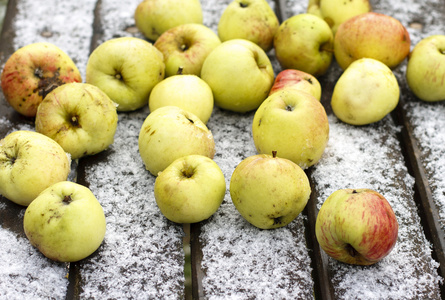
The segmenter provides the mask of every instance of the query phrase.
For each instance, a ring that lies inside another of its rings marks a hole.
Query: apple
[[[371,5],[368,0],[351,0],[347,1],[341,0],[309,0],[307,9],[307,13],[310,13],[320,17],[328,23],[332,30],[335,35],[339,25],[351,18],[362,13],[366,13],[371,11]]]
[[[339,26],[334,39],[334,52],[335,58],[340,67],[344,70],[355,60],[366,57],[375,59],[384,63],[392,69],[399,65],[408,55],[410,51],[410,36],[405,26],[398,20],[388,15],[373,12],[369,12],[350,18]]]
[[[34,117],[40,103],[45,97],[50,92],[55,88],[65,83],[74,82],[81,82],[82,78],[78,69],[70,57],[57,46],[50,43],[40,42],[27,45],[17,50],[9,57],[4,66],[1,76],[1,87],[6,100],[17,112],[27,117]]]
[[[150,40],[154,42],[166,31],[181,24],[192,23],[203,24],[203,14],[201,4],[199,0],[144,0],[138,4],[134,14],[135,23],[137,28]]]
[[[156,176],[178,158],[188,155],[196,154],[206,156],[213,159],[215,152],[215,144],[212,133],[202,121],[195,115],[176,106],[165,106],[157,109],[149,114],[144,121],[140,130],[138,140],[139,152],[147,170],[153,175]]]
[[[328,24],[322,19],[312,14],[305,13],[295,15],[285,20],[280,26],[274,38],[274,46],[276,57],[283,69],[296,69],[313,75],[317,77],[324,75],[331,64],[333,58],[334,38],[332,31]]]
[[[71,158],[76,159],[84,156],[96,154],[108,148],[114,141],[114,136],[117,128],[118,116],[115,103],[101,90],[97,87],[93,85],[85,83],[68,83],[57,88],[47,95],[40,105],[37,112],[35,120],[35,125],[36,131],[45,135],[51,138],[61,145],[64,150],[71,154]]]
[[[68,181],[63,181],[54,184],[42,191],[39,195],[27,208],[24,215],[23,224],[25,233],[30,243],[49,259],[61,262],[74,262],[86,258],[98,249],[104,239],[106,228],[106,222],[103,208],[91,190],[86,187],[76,183]]]
[[[154,194],[156,202],[162,214],[171,221],[178,223],[196,223],[207,219],[217,211],[221,204],[224,198],[226,190],[226,183],[223,173],[217,164],[210,157],[199,155],[188,155],[177,159],[161,172],[157,176],[154,187]]]
[[[321,97],[322,89],[320,83],[314,75],[299,70],[291,69],[286,69],[279,72],[276,77],[272,87],[269,93],[269,96],[274,93],[283,89],[288,89],[286,88],[301,90],[306,92],[310,94],[320,101]]]
[[[109,96],[111,100],[118,104],[117,111],[133,111],[147,105],[149,95],[153,87],[163,79],[165,75],[165,66],[162,53],[150,43],[142,39],[133,37],[121,37],[108,40],[97,47],[91,54],[88,60],[86,70],[86,83],[94,85],[98,87]]]
[[[19,130],[11,133],[0,140],[0,194],[15,203],[23,206],[27,206],[45,189],[53,184],[67,179],[71,169],[71,161],[70,157],[57,142],[42,134],[33,131]]]
[[[218,35],[222,42],[233,39],[244,39],[249,40],[260,46],[263,50],[267,52],[273,48],[273,38],[279,27],[279,21],[275,13],[266,0],[233,0],[224,10],[219,20],[217,29]]]
[[[311,193],[309,181],[306,174],[298,165],[287,159],[279,157],[275,151],[270,154],[259,154],[248,157],[239,163],[232,174],[230,182],[230,193],[232,201],[236,208],[243,218],[253,225],[261,229],[272,229],[286,226],[291,222],[302,212],[306,205]]]
[[[201,77],[210,87],[213,93],[215,105],[223,109],[235,112],[243,113],[257,109],[267,96],[273,84],[274,78],[274,71],[270,59],[261,47],[250,41],[242,39],[233,39],[222,43],[213,50],[207,57],[204,62],[201,72]]]
[[[252,124],[252,131],[253,139],[256,149],[259,154],[268,154],[273,151],[277,151],[279,157],[288,159],[295,163],[303,169],[309,168],[320,160],[328,142],[329,136],[329,124],[326,112],[322,104],[315,98],[311,95],[303,91],[294,89],[284,89],[274,93],[264,101],[255,113]]]
[[[395,245],[398,237],[398,222],[390,204],[380,193],[370,189],[362,188],[364,189],[341,189],[334,192],[328,197],[322,205],[317,216],[315,228],[317,240],[323,250],[331,257],[341,262],[359,265],[371,265],[376,263],[381,260],[389,254]]]
[[[197,75],[176,75],[166,78],[155,86],[152,91],[149,98],[149,109],[152,112],[161,107],[166,106],[177,106],[196,115],[205,125],[208,121],[213,111],[214,101],[212,91],[208,84]]]
[[[331,106],[334,113],[340,120],[346,123],[354,125],[367,125],[378,121],[382,119],[388,114],[395,109],[399,101],[400,91],[397,79],[391,69],[383,63],[377,60],[370,58],[363,58],[353,62],[342,74],[335,84],[331,100]]]
[[[222,43],[214,31],[202,24],[191,23],[187,23],[172,28],[164,32],[156,41],[153,45],[163,54],[166,69],[165,70],[165,77],[176,75],[180,67],[182,70],[182,74],[190,74],[200,76],[202,65],[205,59],[212,50]]]
[[[445,86],[443,81],[445,77],[445,35],[433,35],[422,39],[419,43],[416,44],[409,56],[406,71],[406,76],[407,82],[411,90],[419,99],[431,102],[445,100]]]

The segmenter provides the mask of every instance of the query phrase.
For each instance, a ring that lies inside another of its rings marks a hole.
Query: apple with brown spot
[[[82,81],[81,75],[75,64],[69,56],[59,48],[51,43],[40,42],[27,45],[19,49],[12,54],[6,62],[1,77],[1,86],[5,97],[7,101],[16,111],[25,116],[30,117],[34,117],[40,104],[47,94],[59,86],[68,83]]]

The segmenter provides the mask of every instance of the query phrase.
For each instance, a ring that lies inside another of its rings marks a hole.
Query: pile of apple
[[[371,12],[369,1],[309,0],[307,12],[290,17],[281,24],[266,0],[233,0],[221,15],[216,33],[204,25],[200,0],[145,0],[138,5],[134,15],[136,25],[149,41],[134,37],[113,38],[102,43],[89,56],[84,84],[74,62],[56,46],[46,43],[29,44],[13,53],[4,66],[1,83],[5,99],[20,114],[35,119],[36,132],[24,131],[13,132],[0,141],[0,194],[14,202],[27,207],[24,218],[24,230],[31,243],[49,258],[61,261],[74,261],[87,257],[99,247],[105,236],[105,217],[100,204],[88,188],[67,181],[71,160],[101,152],[113,143],[119,114],[137,110],[148,104],[150,111],[140,130],[138,142],[140,155],[147,170],[155,177],[154,194],[159,209],[169,220],[179,223],[194,223],[210,218],[222,204],[226,190],[224,174],[213,159],[216,150],[213,135],[206,125],[215,106],[239,114],[255,111],[252,127],[252,136],[258,154],[245,159],[234,169],[230,182],[230,196],[238,212],[254,226],[264,229],[283,227],[295,219],[305,207],[312,191],[304,169],[319,163],[329,139],[328,117],[320,101],[322,90],[317,78],[327,72],[334,58],[344,71],[336,83],[331,100],[333,112],[342,121],[356,126],[380,121],[397,106],[400,87],[392,70],[410,55],[406,76],[410,88],[421,100],[436,101],[445,99],[445,85],[441,84],[445,68],[431,55],[443,55],[445,36],[431,36],[420,42],[410,54],[410,39],[406,27],[390,16]],[[338,190],[326,199],[317,217],[316,227],[317,239],[326,253],[340,261],[355,264],[373,264],[389,254],[397,240],[398,224],[390,203],[377,192],[365,188]],[[272,49],[283,70],[275,76],[268,54]],[[346,235],[347,227],[354,227],[355,236]],[[65,226],[69,221],[80,226]]]

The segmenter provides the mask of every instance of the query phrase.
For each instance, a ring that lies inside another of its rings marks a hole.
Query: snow
[[[155,203],[152,189],[155,178],[145,170],[138,152],[137,139],[142,122],[149,113],[147,107],[136,112],[119,114],[119,121],[114,144],[103,154],[97,155],[97,162],[85,172],[86,182],[103,206],[107,221],[107,233],[98,254],[81,263],[82,298],[155,298],[162,294],[166,300],[183,296],[184,278],[182,240],[184,236],[182,226],[167,221],[160,213]],[[398,138],[400,130],[389,116],[379,122],[369,126],[357,127],[344,124],[330,114],[330,140],[321,161],[313,168],[311,177],[316,183],[318,209],[331,193],[340,188],[372,188],[383,194],[392,205],[400,225],[398,241],[393,251],[384,260],[373,266],[363,267],[344,265],[329,258],[329,265],[337,299],[431,299],[438,298],[440,278],[437,274],[438,263],[432,258],[432,247],[425,237],[414,201],[414,180],[407,171]],[[246,299],[261,295],[265,298],[277,297],[281,299],[312,298],[314,289],[310,252],[307,248],[305,226],[308,216],[302,214],[286,227],[274,230],[260,230],[247,223],[238,213],[232,203],[227,188],[225,200],[214,216],[202,223],[200,240],[203,245],[204,294],[210,299]],[[23,0],[20,4],[15,26],[17,34],[14,43],[15,49],[36,41],[49,41],[58,46],[74,59],[84,79],[93,33],[93,23],[96,0],[69,1],[49,0],[43,5],[37,1]],[[66,265],[49,261],[29,245],[25,237],[14,234],[7,228],[0,228],[0,296],[9,299],[27,299],[64,298],[68,285]],[[445,107],[443,103],[432,104],[420,102],[409,94],[404,94],[407,112],[424,154],[421,158],[428,174],[436,203],[440,209],[441,223],[445,229],[445,180],[442,175],[445,168],[445,136],[441,131]],[[232,171],[241,160],[256,153],[251,134],[251,124],[254,113],[236,114],[215,108],[208,125],[212,132],[216,143],[215,160],[224,173],[228,188]],[[443,33],[443,5],[441,0],[422,1],[407,0],[399,2],[387,1],[373,1],[373,10],[384,13],[390,11],[409,29],[413,45],[423,37],[435,33]],[[132,30],[134,26],[133,13],[140,0],[103,0],[98,8],[104,30],[98,43],[119,36],[142,36]],[[204,23],[216,32],[217,21],[228,1],[201,1],[204,13]],[[305,11],[306,1],[288,1],[286,5],[287,17]],[[28,123],[13,127],[8,120],[0,117],[0,126],[10,127],[14,130],[22,129],[33,130]],[[406,86],[404,78],[405,62],[395,72],[401,86]],[[424,5],[440,8],[426,16],[418,14]],[[334,81],[340,74],[339,67],[334,64],[327,80]],[[409,25],[419,20],[425,20],[421,29]],[[270,56],[277,74],[279,68],[271,50]],[[17,218],[23,218],[24,209],[17,213]],[[0,203],[0,211],[7,207]]]

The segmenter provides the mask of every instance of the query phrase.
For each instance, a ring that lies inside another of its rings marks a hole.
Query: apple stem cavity
[[[71,195],[65,195],[63,201],[62,201],[65,205],[69,205],[72,201]]]
[[[286,111],[291,111],[289,112],[293,111],[294,107],[290,105],[287,105],[285,108]]]
[[[241,8],[246,8],[250,5],[246,2],[240,2],[239,4]]]
[[[80,127],[79,121],[77,116],[72,116],[71,119],[71,124],[75,127]]]
[[[359,254],[350,244],[346,244],[345,248],[347,252],[348,252],[351,257],[355,257]]]
[[[191,178],[194,174],[194,168],[193,168],[190,166],[184,166],[184,167],[181,171],[184,177],[189,178]]]

